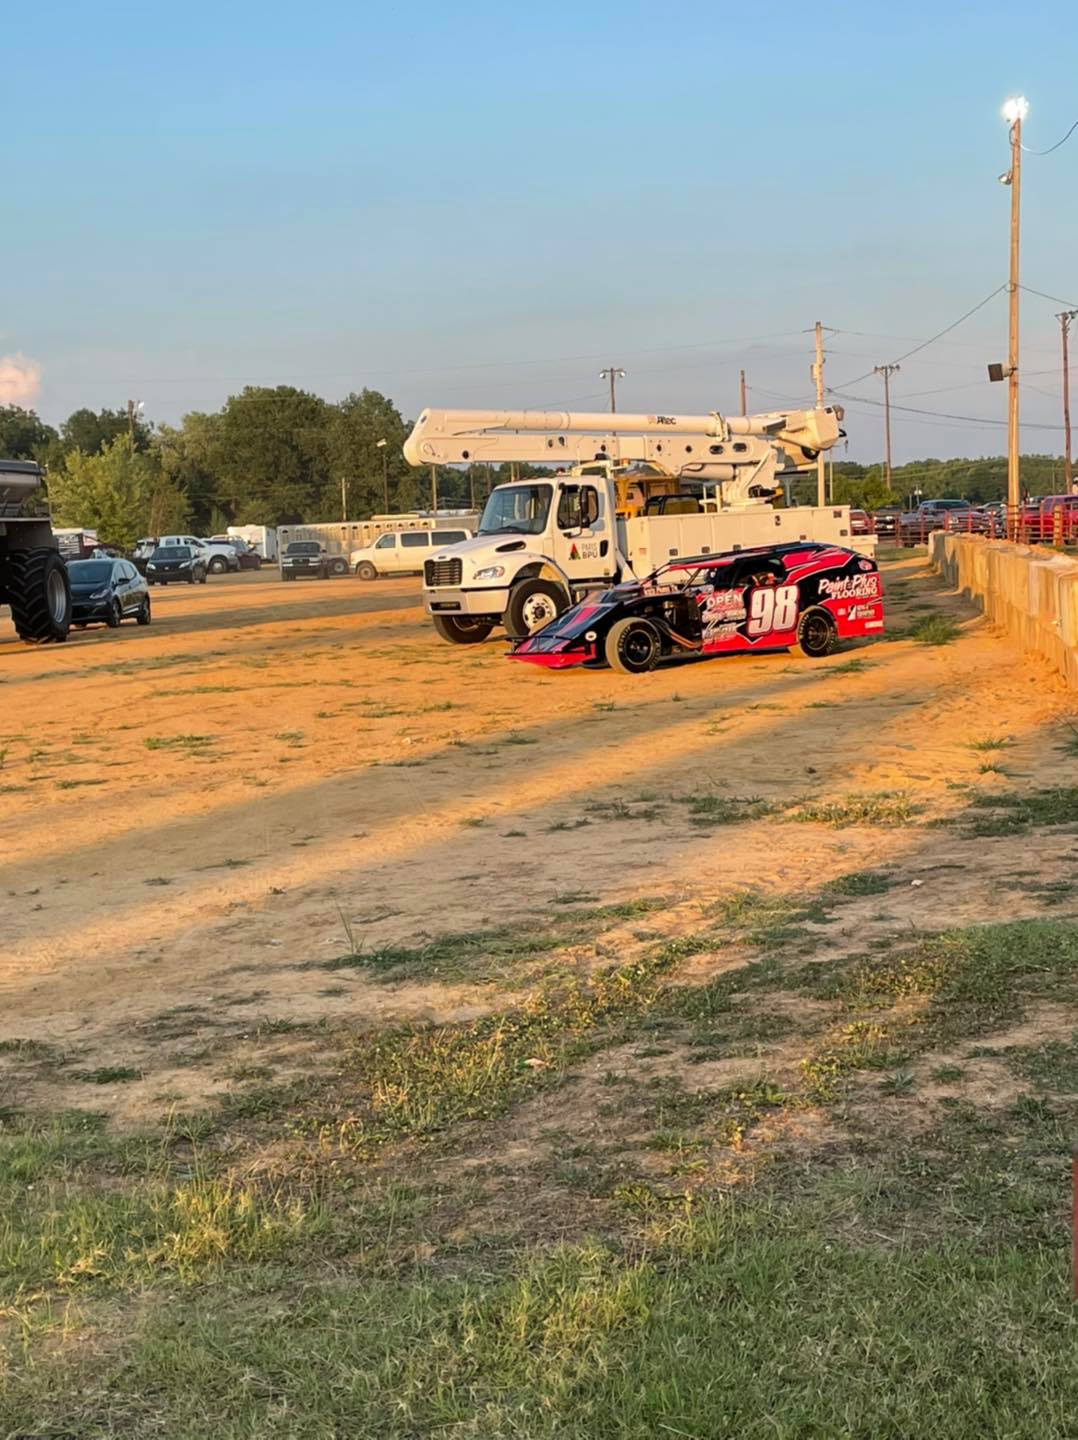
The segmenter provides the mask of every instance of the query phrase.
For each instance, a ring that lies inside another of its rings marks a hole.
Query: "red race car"
[[[883,587],[876,563],[864,555],[839,547],[811,541],[671,561],[640,581],[633,580],[585,598],[535,634],[515,644],[509,657],[551,668],[605,664],[627,673],[647,673],[666,656],[690,654],[709,655],[767,651],[795,647],[813,658],[829,654],[839,638],[875,636],[884,630]]]

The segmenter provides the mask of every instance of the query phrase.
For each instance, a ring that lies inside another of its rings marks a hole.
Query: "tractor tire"
[[[505,617],[505,627],[511,639],[525,639],[541,630],[563,613],[568,606],[568,598],[562,588],[554,583],[537,579],[525,579],[517,584],[511,591]]]
[[[796,649],[806,658],[822,658],[833,652],[837,639],[837,628],[834,620],[830,613],[821,607],[816,606],[805,610],[798,620]]]
[[[137,624],[141,626],[148,626],[151,622],[151,603],[148,594],[144,599],[136,615]]]
[[[378,572],[375,566],[369,562],[361,562],[356,568],[355,572],[358,578],[364,581],[374,581],[378,576]]]
[[[630,674],[643,674],[654,669],[662,655],[662,639],[656,627],[648,620],[629,617],[616,622],[608,632],[604,645],[605,657],[611,668]]]
[[[71,625],[71,604],[70,585],[66,567],[58,552],[51,547],[9,552],[3,567],[0,588],[5,594],[15,628],[20,638],[29,643],[65,642]]]
[[[494,623],[485,619],[465,617],[460,618],[442,615],[433,615],[432,620],[437,634],[448,643],[463,645],[481,643],[489,636],[494,627]]]

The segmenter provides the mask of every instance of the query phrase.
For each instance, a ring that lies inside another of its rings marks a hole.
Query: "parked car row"
[[[141,538],[133,549],[132,560],[141,573],[147,573],[148,564],[156,549],[163,547],[185,546],[199,553],[205,563],[208,573],[219,574],[260,568],[262,558],[243,538],[226,535],[216,535],[207,539],[185,534]]]

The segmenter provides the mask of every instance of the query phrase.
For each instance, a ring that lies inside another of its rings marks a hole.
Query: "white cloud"
[[[38,398],[42,373],[40,364],[20,353],[0,356],[0,404],[32,407]]]

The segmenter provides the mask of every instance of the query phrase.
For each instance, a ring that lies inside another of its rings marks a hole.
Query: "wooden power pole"
[[[1011,516],[1017,516],[1021,502],[1019,419],[1019,275],[1021,148],[1021,134],[1024,105],[1016,104],[1010,133],[1012,154],[1009,181],[1011,190],[1009,292],[1008,403],[1008,505]]]
[[[601,378],[609,380],[610,394],[610,413],[616,413],[616,384],[617,380],[626,376],[625,370],[617,367],[609,366],[599,372]]]
[[[883,376],[885,404],[885,477],[888,490],[891,490],[892,474],[892,459],[890,395],[890,376],[900,370],[899,364],[887,364],[874,367],[874,373]]]
[[[812,369],[816,390],[816,408],[824,408],[824,391],[823,370],[824,364],[823,337],[823,326],[818,320],[815,324],[815,362]],[[826,503],[826,477],[824,451],[821,451],[817,458],[817,505],[823,507]]]
[[[744,369],[740,369],[739,374],[739,392],[740,414],[743,415],[747,414],[747,401],[746,374]]]
[[[1063,393],[1064,441],[1064,478],[1067,492],[1072,493],[1075,487],[1073,481],[1069,373],[1069,330],[1071,322],[1078,316],[1078,310],[1070,310],[1059,313],[1057,317],[1061,325]]]

